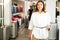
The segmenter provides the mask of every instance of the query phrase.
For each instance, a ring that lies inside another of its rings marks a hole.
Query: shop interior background
[[[28,38],[27,35],[28,35],[28,29],[27,28],[28,28],[28,25],[29,23],[28,23],[28,9],[30,9],[30,5],[35,6],[35,4],[33,4],[37,2],[38,0],[0,0],[0,40],[29,40],[27,39]],[[49,34],[49,40],[60,40],[60,0],[43,0],[45,3],[46,4],[46,9],[49,13],[51,16],[52,19],[51,19],[51,25],[52,26],[50,32],[49,32],[50,34]],[[18,8],[18,11],[17,11]],[[19,7],[17,8],[17,7]],[[20,8],[20,9],[19,9]]]

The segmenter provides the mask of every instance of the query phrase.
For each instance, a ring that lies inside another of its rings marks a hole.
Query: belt
[[[37,27],[36,25],[36,28],[41,28],[39,29],[48,28],[46,26],[44,27]]]

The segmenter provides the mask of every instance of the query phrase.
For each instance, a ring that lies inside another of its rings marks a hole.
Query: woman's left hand
[[[48,32],[49,31],[50,31],[51,26],[49,25],[47,25]]]

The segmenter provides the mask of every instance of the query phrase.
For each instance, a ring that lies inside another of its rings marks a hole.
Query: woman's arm
[[[28,33],[28,40],[31,40],[32,31],[34,26],[33,25],[33,17],[34,15],[32,13],[31,19],[29,23],[29,27],[28,28],[29,32]]]
[[[48,17],[47,21],[48,20],[47,24],[47,28],[49,32],[51,28],[51,15],[47,12],[48,13],[47,17]]]

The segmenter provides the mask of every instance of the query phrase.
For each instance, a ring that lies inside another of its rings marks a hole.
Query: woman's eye
[[[40,6],[42,6],[42,4],[37,5]]]

